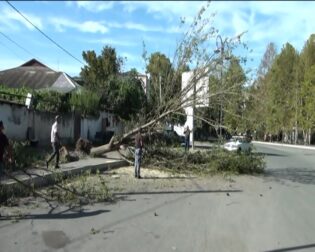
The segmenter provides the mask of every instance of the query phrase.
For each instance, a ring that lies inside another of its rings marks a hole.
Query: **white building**
[[[191,71],[182,73],[182,85],[181,89],[183,90],[187,89],[187,93],[183,98],[184,101],[188,101],[183,104],[183,107],[187,116],[186,122],[185,122],[184,126],[176,125],[174,127],[175,132],[180,135],[184,135],[184,129],[188,126],[191,131],[190,140],[191,144],[194,140],[194,136],[193,134],[194,126],[193,122],[194,112],[192,101],[194,94],[194,89],[196,93],[195,107],[204,107],[209,106],[209,78],[207,75],[199,79],[195,84],[195,89],[193,85],[195,81],[193,77],[201,73],[197,73],[194,75],[194,71]]]

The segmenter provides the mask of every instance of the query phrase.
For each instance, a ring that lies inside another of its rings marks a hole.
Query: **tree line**
[[[248,96],[245,105],[246,105],[245,114],[247,127],[253,130],[259,139],[278,141],[297,144],[297,143],[310,144],[314,142],[313,132],[315,120],[315,101],[314,97],[315,85],[315,34],[312,34],[305,43],[303,48],[300,53],[289,43],[284,44],[279,54],[277,52],[274,43],[269,43],[262,59],[257,73],[257,77],[252,86],[247,90]]]

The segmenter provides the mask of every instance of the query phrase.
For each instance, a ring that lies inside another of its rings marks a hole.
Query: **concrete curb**
[[[302,149],[315,150],[315,146],[310,146],[298,145],[288,144],[274,143],[266,142],[256,141],[252,141],[252,143],[262,144],[269,145],[277,146],[286,147],[297,148]]]
[[[68,163],[61,165],[61,168],[55,171],[49,171],[46,169],[29,169],[24,173],[14,174],[13,176],[25,184],[32,187],[37,188],[46,186],[54,184],[58,180],[62,178],[66,178],[72,176],[76,176],[81,174],[87,171],[95,172],[97,170],[102,171],[110,169],[117,168],[124,166],[129,165],[126,161],[122,160],[115,159],[97,158],[92,158],[90,159],[82,160],[75,162]],[[12,194],[21,194],[26,191],[24,186],[19,183],[11,178],[6,179],[2,179],[0,183],[3,191]]]

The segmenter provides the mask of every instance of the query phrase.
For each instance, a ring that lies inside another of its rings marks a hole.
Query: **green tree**
[[[172,66],[170,60],[163,54],[159,52],[154,52],[156,53],[151,54],[149,58],[149,62],[146,68],[146,70],[150,75],[149,101],[152,107],[157,107],[162,104],[164,100],[169,98],[170,91],[170,87],[166,85],[169,81],[172,71]]]
[[[115,49],[106,45],[98,57],[94,51],[83,52],[83,57],[88,64],[81,69],[80,77],[81,76],[87,88],[98,94],[97,97],[100,96],[100,108],[106,110],[116,113],[121,119],[129,120],[145,106],[146,106],[146,98],[140,81],[137,77],[137,72],[134,70],[127,75],[121,73],[121,69],[123,62],[122,58],[117,56]],[[95,96],[91,96],[92,100],[90,101],[96,101]]]
[[[298,63],[299,54],[290,43],[286,43],[277,57],[271,69],[270,85],[270,89],[268,90],[271,100],[268,107],[269,113],[267,118],[267,122],[269,131],[275,134],[286,131],[291,131],[295,124],[296,98],[296,74]]]
[[[240,129],[244,130],[242,124],[244,105],[244,99],[243,90],[246,79],[246,76],[238,58],[232,57],[230,61],[229,66],[225,74],[223,83],[226,94],[223,95],[223,101],[224,121],[224,125],[231,129],[242,128]]]
[[[271,102],[271,100],[268,92],[271,84],[271,68],[274,62],[277,55],[275,44],[270,42],[267,46],[258,69],[256,78],[251,86],[247,89],[246,96],[245,110],[244,114],[246,119],[246,127],[256,132],[258,138],[262,138],[266,132],[266,119],[269,117],[268,106]]]
[[[298,79],[301,84],[300,91],[301,92],[300,99],[300,107],[299,120],[304,134],[304,143],[310,144],[311,136],[311,131],[314,126],[314,119],[315,111],[314,102],[312,96],[314,88],[315,82],[314,76],[315,56],[315,46],[314,42],[315,38],[315,34],[312,34],[306,42],[301,52],[300,58],[300,62],[298,74]]]
[[[97,56],[94,50],[81,53],[84,59],[88,64],[82,68],[80,75],[87,88],[98,91],[108,88],[107,82],[112,76],[116,76],[120,73],[123,62],[122,58],[117,56],[115,49],[109,46],[105,46],[101,51],[101,55]]]
[[[133,118],[140,111],[144,111],[146,107],[146,97],[140,80],[137,78],[135,73],[131,73],[126,76],[121,76],[114,79],[110,80],[110,88],[109,92],[107,92],[109,104],[107,104],[106,108],[109,108],[122,119],[129,120]]]

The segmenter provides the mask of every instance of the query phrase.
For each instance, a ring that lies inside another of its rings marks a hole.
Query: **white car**
[[[253,148],[253,146],[250,139],[246,138],[242,136],[233,136],[228,142],[223,145],[223,148],[229,151],[236,151],[251,152],[251,151]]]

